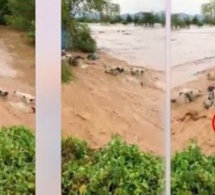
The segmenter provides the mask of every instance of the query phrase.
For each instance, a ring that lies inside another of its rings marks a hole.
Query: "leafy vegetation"
[[[144,194],[148,195],[155,194],[161,194],[164,187],[164,166],[162,158],[140,151],[136,145],[130,145],[124,142],[122,138],[116,134],[108,144],[99,149],[95,150],[91,149],[86,142],[70,136],[62,141],[62,195],[73,195],[80,194],[91,195],[110,194],[117,195]],[[0,133],[0,194],[4,195],[9,194],[35,194],[35,137],[29,130],[24,127],[12,127],[8,128],[1,128]],[[172,158],[172,166],[171,190],[173,195],[191,195],[195,194],[200,195],[210,195],[215,193],[215,155],[206,156],[193,140],[185,149],[176,153]]]
[[[206,156],[197,145],[193,140],[190,144],[185,150],[176,153],[172,160],[172,169],[171,171],[172,175],[171,190],[173,195],[183,195],[181,194],[192,195],[194,194],[199,195],[210,195],[214,194],[215,190],[215,155],[211,156]]]
[[[91,14],[95,13],[100,14],[101,17],[104,18],[116,16],[119,12],[120,9],[118,4],[114,4],[109,0],[94,0],[90,1],[86,0],[81,1],[73,0],[62,0],[62,20],[63,38],[63,43],[62,47],[67,50],[79,50],[85,52],[95,52],[97,48],[95,40],[92,37],[89,29],[86,23],[82,23],[78,20],[76,19],[77,15],[83,14],[83,18],[88,14],[92,13]]]
[[[106,23],[115,24],[120,23],[125,25],[134,23],[133,24],[142,26],[147,27],[153,27],[157,23],[162,24],[160,25],[165,26],[165,14],[159,14],[151,12],[144,12],[133,15],[128,14],[124,16],[123,17],[118,14],[112,15],[106,15],[102,17],[98,15],[97,14],[95,18],[92,14],[87,13],[83,16],[79,16],[76,20],[83,23]],[[215,0],[208,0],[208,3],[202,4],[201,8],[202,10],[202,14],[203,18],[198,17],[198,15],[194,15],[193,17],[183,17],[182,18],[180,14],[172,14],[171,18],[172,28],[178,29],[185,28],[189,28],[191,24],[192,25],[195,25],[200,27],[204,25],[215,25]]]
[[[29,0],[26,4],[26,0],[0,0],[0,25],[7,25],[14,28],[15,29],[25,31],[27,32],[31,42],[35,44],[35,0]]]
[[[201,8],[202,10],[202,14],[204,15],[205,19],[204,21],[209,24],[211,25],[215,25],[215,0],[210,0],[206,3],[202,4]]]
[[[35,194],[35,139],[33,134],[29,130],[21,126],[14,127],[6,128],[2,127],[0,130],[0,195],[17,194],[26,194],[31,195]]]
[[[112,194],[119,195],[123,194],[128,195],[132,194],[139,195],[144,194],[148,195],[155,194],[161,194],[163,191],[163,187],[164,167],[162,163],[162,159],[147,153],[141,153],[136,145],[129,145],[124,142],[120,136],[114,136],[110,143],[98,150],[90,150],[86,143],[73,138],[69,138],[63,141],[62,146],[62,163],[63,167],[62,179],[62,195],[82,194],[91,195]]]
[[[64,61],[62,61],[62,66],[61,75],[61,79],[62,83],[69,83],[73,78],[72,70],[71,67],[68,62]]]

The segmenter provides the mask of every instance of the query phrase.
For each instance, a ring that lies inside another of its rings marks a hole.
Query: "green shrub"
[[[97,150],[92,150],[86,142],[73,137],[70,137],[62,140],[62,195],[75,195],[80,194],[91,195],[107,195],[111,194],[116,195],[144,194],[149,195],[155,195],[162,194],[164,183],[164,166],[162,159],[151,154],[140,151],[137,146],[127,144],[118,136],[114,136],[108,144]],[[29,130],[23,127],[0,128],[0,194],[4,195],[11,194],[35,194],[35,137]],[[212,195],[215,191],[215,155],[206,156],[195,142],[191,142],[188,147],[181,151],[176,153],[172,158],[171,165],[171,190],[173,195]]]
[[[66,83],[70,82],[73,78],[71,67],[68,63],[69,62],[63,61],[62,61],[61,76],[62,83]]]
[[[211,195],[215,193],[215,156],[211,156],[207,157],[201,150],[193,140],[188,147],[184,150],[176,153],[172,160],[172,177],[171,190],[173,195],[183,195],[181,194],[191,195],[195,194],[200,195]]]
[[[103,195],[114,194],[119,195],[123,194],[127,195],[133,194],[137,195],[143,193],[147,195],[156,194],[161,194],[163,191],[163,186],[164,168],[161,159],[150,154],[140,152],[137,146],[126,144],[120,137],[116,136],[111,141],[111,142],[101,149],[93,151],[88,149],[85,142],[81,143],[81,142],[70,141],[70,147],[73,152],[73,156],[70,162],[67,162],[63,167],[62,190],[62,194],[69,195],[75,194],[98,195],[105,194]],[[79,158],[74,158],[78,154]],[[70,150],[66,147],[68,152]]]
[[[8,0],[0,0],[0,23],[1,25],[5,25],[6,23],[5,16],[9,14],[10,14],[10,10],[8,8]]]
[[[90,29],[87,25],[87,24],[80,23],[76,23],[74,31],[74,35],[73,33],[71,38],[72,44],[72,48],[71,49],[75,50],[79,50],[83,52],[90,53],[92,53],[96,51],[97,49],[96,41],[92,38],[91,34]]]
[[[33,43],[35,46],[35,40],[36,42],[35,38],[36,39],[35,35],[36,37],[35,30],[35,21],[31,21],[31,25],[30,25],[28,34],[27,35],[31,43]]]
[[[20,127],[1,128],[0,131],[0,195],[15,194],[26,194],[31,195],[35,194],[35,141],[34,136],[29,130],[24,127],[20,126]]]

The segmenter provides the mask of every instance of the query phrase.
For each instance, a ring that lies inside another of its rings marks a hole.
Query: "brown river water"
[[[92,24],[91,27],[93,33],[98,43],[98,47],[102,50],[115,57],[125,61],[131,65],[135,65],[142,66],[161,71],[165,71],[165,29],[159,27],[152,29],[140,27],[136,27],[132,25],[125,26],[123,25],[109,25]],[[215,66],[215,28],[207,27],[200,28],[192,27],[190,29],[180,30],[171,32],[171,62],[172,72],[171,70],[172,77],[171,84],[172,88],[193,80],[197,78],[194,74]]]

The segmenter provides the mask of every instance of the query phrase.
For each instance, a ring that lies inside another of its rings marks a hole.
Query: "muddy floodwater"
[[[131,25],[127,26],[121,25],[109,25],[111,26],[96,24],[91,24],[90,26],[100,49],[117,58],[125,61],[132,65],[142,66],[158,70],[165,71],[165,28],[160,28],[148,29]],[[172,31],[171,36],[171,47],[172,79],[171,84],[172,88],[180,85],[192,80],[196,79],[196,73],[203,71],[214,66],[215,66],[215,28],[207,27],[200,28],[192,27],[189,29]]]
[[[18,32],[16,31],[3,26],[0,26],[0,54],[1,58],[0,63],[0,84],[3,85],[7,85],[8,88],[9,86],[8,85],[13,85],[13,83],[17,83],[17,79],[23,83],[26,83],[32,85],[30,86],[34,86],[35,82],[35,51],[34,46],[30,45],[30,44],[27,39],[26,34],[27,33],[22,32]]]
[[[17,71],[10,66],[10,65],[12,62],[12,57],[9,52],[6,46],[5,47],[5,43],[3,39],[2,40],[0,35],[0,54],[1,58],[0,63],[0,77],[13,78],[15,78],[17,75]]]
[[[17,90],[25,93],[35,95],[35,51],[34,46],[30,45],[26,38],[26,33],[10,29],[4,26],[0,26],[0,85],[0,89],[7,90],[9,93],[7,99],[0,99],[0,112],[3,113],[0,118],[0,126],[7,126],[22,125],[35,129],[35,117],[32,113],[31,108],[27,105],[20,101],[16,101],[13,97],[13,91]]]

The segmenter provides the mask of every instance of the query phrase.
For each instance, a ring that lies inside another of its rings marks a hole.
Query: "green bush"
[[[194,195],[192,194],[201,195],[211,195],[215,193],[215,156],[211,156],[207,157],[201,150],[193,140],[188,147],[184,150],[176,153],[172,160],[172,178],[171,189],[173,195]]]
[[[0,195],[17,194],[26,194],[31,195],[35,194],[35,139],[33,134],[29,130],[24,127],[20,126],[21,127],[14,127],[6,128],[2,127],[0,130]]]
[[[8,8],[8,0],[0,0],[0,25],[5,25],[6,23],[5,16],[9,14],[10,14],[10,10]]]
[[[111,194],[116,195],[144,194],[149,195],[157,195],[162,194],[164,183],[164,165],[162,159],[153,155],[139,151],[138,146],[126,144],[120,136],[114,136],[110,142],[102,148],[95,150],[90,149],[86,142],[73,137],[70,137],[62,140],[62,195],[75,195],[80,194],[91,195],[107,195]],[[12,127],[8,128],[1,128],[0,133],[0,194],[4,195],[11,194],[35,194],[35,137],[29,130],[23,127]],[[174,155],[171,162],[171,191],[173,195],[212,195],[215,191],[215,155],[207,156],[200,149],[195,142],[191,142],[188,147]]]
[[[31,43],[35,44],[36,39],[35,41],[36,37],[35,30],[35,21],[31,21],[31,25],[30,25],[28,34],[27,35]]]
[[[114,194],[118,195],[143,194],[149,195],[154,194],[161,194],[163,190],[164,167],[161,159],[150,154],[140,152],[137,146],[127,144],[119,137],[115,135],[109,144],[98,150],[91,151],[85,142],[76,141],[70,138],[70,141],[64,141],[62,147],[63,151],[62,195],[84,194],[89,195]],[[67,151],[71,151],[70,161],[68,161],[69,153],[66,156],[64,152],[65,147]]]
[[[66,83],[70,82],[73,78],[71,67],[68,63],[69,62],[64,61],[60,62],[62,63],[61,74],[61,79],[62,83]]]
[[[90,53],[92,53],[96,51],[97,49],[96,41],[92,38],[91,34],[90,29],[87,25],[88,24],[77,23],[75,28],[74,33],[71,38],[72,42],[72,49],[75,50],[79,50],[83,52]]]

